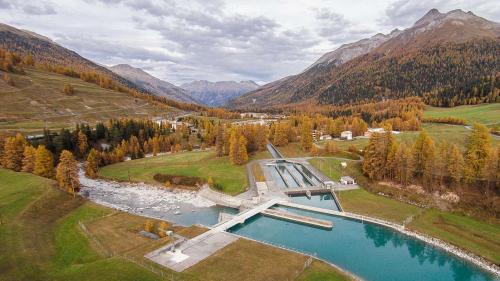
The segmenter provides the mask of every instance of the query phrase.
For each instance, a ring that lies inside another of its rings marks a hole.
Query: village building
[[[356,184],[355,180],[351,177],[349,176],[342,176],[340,179],[340,183],[344,185],[352,185]]]
[[[354,139],[352,137],[352,132],[350,131],[343,131],[342,133],[341,131],[340,139],[343,140],[350,140]]]

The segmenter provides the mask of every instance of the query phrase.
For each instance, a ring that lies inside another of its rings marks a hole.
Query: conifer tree
[[[56,179],[60,188],[70,193],[74,194],[78,191],[80,184],[78,177],[78,171],[77,162],[74,158],[73,154],[67,150],[63,150],[60,156],[56,171]]]
[[[215,149],[217,158],[218,157],[222,157],[224,154],[224,130],[222,126],[220,125],[218,125],[216,129],[216,137],[215,144],[216,148]]]
[[[433,160],[434,148],[434,144],[431,138],[427,134],[426,132],[421,132],[412,147],[412,151],[414,168],[415,174],[421,177],[426,169],[426,164],[428,167],[428,163]]]
[[[154,136],[151,143],[153,156],[157,156],[158,152],[159,154],[160,149],[159,140],[158,136]]]
[[[25,172],[31,173],[33,172],[36,158],[36,150],[33,146],[29,145],[26,145],[23,154],[22,167],[22,171]]]
[[[317,146],[313,144],[310,150],[311,155],[313,156],[317,156],[319,155],[319,151]]]
[[[237,160],[237,164],[239,165],[246,164],[248,161],[248,155],[246,147],[247,143],[247,141],[246,139],[242,134],[239,138],[238,143]]]
[[[86,134],[85,134],[81,131],[79,131],[78,134],[78,151],[81,158],[84,158],[86,154],[88,147],[88,142]]]
[[[88,155],[86,164],[85,169],[86,175],[90,178],[96,178],[99,166],[100,159],[100,155],[98,151],[94,149],[91,149],[90,153]],[[118,149],[120,148],[115,148]]]
[[[473,124],[472,133],[468,140],[466,149],[465,160],[466,166],[465,173],[465,177],[468,182],[483,178],[487,164],[488,158],[491,148],[491,137],[489,131],[487,127],[481,124]]]
[[[305,117],[302,122],[301,131],[301,144],[302,150],[307,151],[309,151],[313,145],[312,126],[310,119],[307,117]]]
[[[229,142],[229,158],[231,163],[234,164],[238,164],[239,162],[238,158],[239,140],[238,132],[237,132],[236,128],[232,128],[231,136]]]
[[[461,152],[457,145],[453,144],[450,147],[448,154],[446,168],[449,175],[451,179],[454,183],[460,183],[463,177],[464,167],[464,160]]]
[[[16,171],[21,171],[24,149],[27,143],[22,134],[18,133],[15,137],[11,137],[7,138],[4,145],[3,158],[2,163],[3,167]]]
[[[54,162],[52,154],[49,150],[46,149],[44,145],[39,145],[37,148],[36,152],[36,156],[34,170],[34,174],[44,177],[49,178],[53,178],[54,176]]]

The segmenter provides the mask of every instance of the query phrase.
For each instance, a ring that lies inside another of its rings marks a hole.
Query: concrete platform
[[[179,246],[179,248],[174,251],[169,251],[168,245],[147,254],[144,256],[154,262],[178,272],[181,272],[194,265],[206,258],[238,239],[239,238],[226,232],[216,232],[195,241],[189,240]]]
[[[300,215],[282,211],[267,209],[269,210],[262,211],[261,214],[274,218],[285,220],[311,226],[323,228],[327,229],[331,229],[333,227],[333,223],[330,221],[318,219]]]

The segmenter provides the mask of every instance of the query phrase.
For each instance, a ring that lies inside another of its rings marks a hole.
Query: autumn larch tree
[[[248,162],[248,158],[247,147],[246,149],[247,141],[246,139],[242,134],[239,138],[238,142],[237,161],[236,163],[239,165],[245,164]]]
[[[216,148],[215,149],[217,158],[218,157],[222,157],[224,154],[224,130],[222,126],[220,125],[218,125],[216,129],[216,137],[215,144]]]
[[[52,154],[49,150],[46,149],[44,145],[40,145],[37,147],[36,156],[34,170],[34,174],[44,177],[49,178],[53,178],[54,176],[54,162]]]
[[[15,137],[10,137],[5,140],[3,155],[2,163],[3,167],[16,171],[20,171],[22,167],[22,161],[23,157],[24,149],[27,143],[22,134],[18,133]]]
[[[304,151],[310,151],[311,148],[313,144],[312,127],[311,120],[307,117],[306,116],[303,120],[301,128],[301,146]]]
[[[60,188],[70,193],[75,194],[79,189],[80,183],[78,177],[78,171],[77,162],[74,158],[73,154],[67,150],[63,150],[60,156],[56,171],[56,179]]]
[[[30,145],[26,145],[23,154],[22,167],[22,171],[25,172],[32,173],[34,169],[36,157],[36,148]]]
[[[487,164],[487,163],[491,148],[491,136],[489,131],[487,127],[481,124],[475,123],[472,128],[472,133],[469,138],[467,144],[465,156],[465,161],[466,165],[465,172],[465,177],[468,182],[472,182],[479,179],[483,178]]]
[[[456,144],[452,144],[448,151],[447,162],[446,166],[447,172],[453,182],[456,184],[460,183],[463,177],[464,167],[464,159],[460,150]]]
[[[100,156],[99,152],[95,149],[91,149],[87,158],[87,160],[85,168],[86,175],[91,178],[96,178],[97,176],[98,169],[100,160]]]

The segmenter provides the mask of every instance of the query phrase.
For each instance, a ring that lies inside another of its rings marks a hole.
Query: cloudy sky
[[[160,78],[178,85],[185,82],[203,79],[212,81],[227,80],[253,80],[259,83],[269,82],[301,71],[325,53],[338,47],[342,44],[352,42],[381,32],[386,33],[395,28],[407,28],[433,7],[443,12],[459,8],[500,23],[500,6],[496,0],[356,0],[352,1],[336,0],[148,0],[41,0],[34,1],[16,0],[0,0],[0,21],[23,29],[27,29],[49,37],[61,45],[76,51],[83,56],[104,65],[126,63],[139,67]]]

